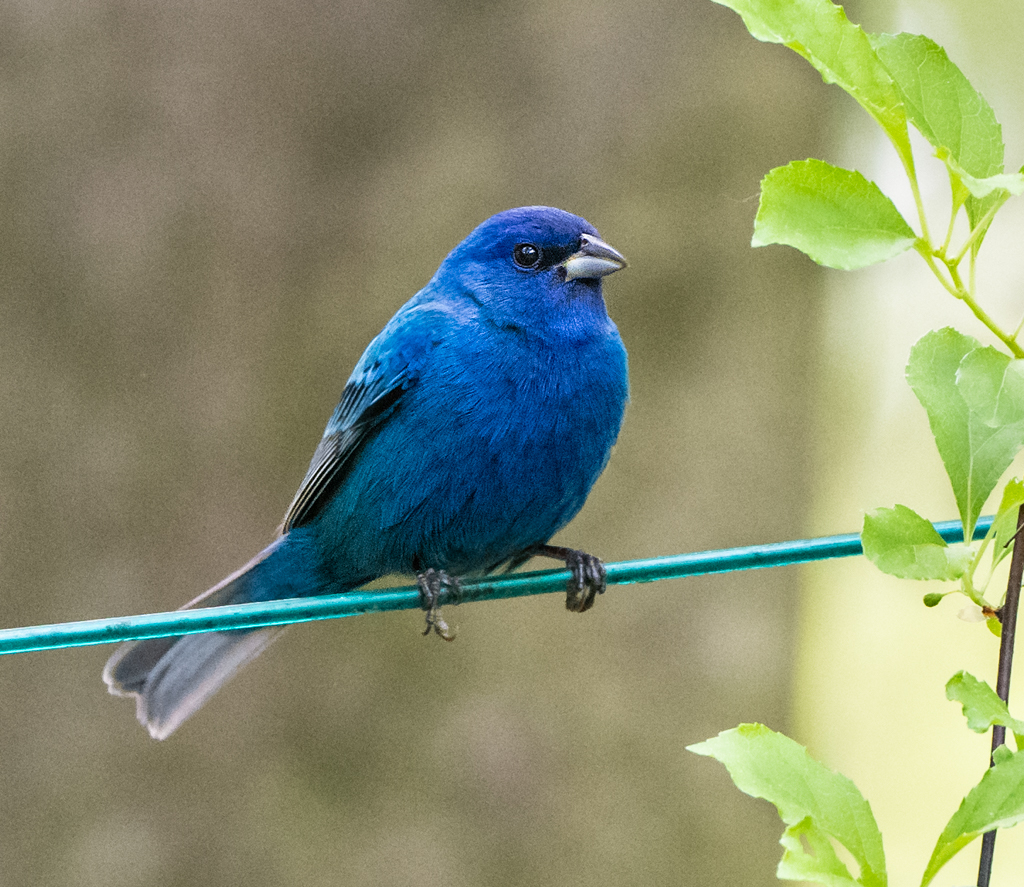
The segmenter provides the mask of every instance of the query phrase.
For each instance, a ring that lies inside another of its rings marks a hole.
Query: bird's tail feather
[[[107,662],[103,676],[111,694],[137,697],[137,718],[157,740],[166,738],[194,713],[243,666],[259,655],[284,629],[272,628],[204,633],[129,642],[120,646]],[[316,590],[294,586],[294,577],[305,575],[302,569],[289,569],[289,555],[294,553],[281,537],[239,570],[181,608],[210,607],[261,599],[298,596]],[[293,581],[280,583],[281,575],[288,575]]]

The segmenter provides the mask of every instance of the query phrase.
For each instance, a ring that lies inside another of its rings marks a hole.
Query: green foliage
[[[988,831],[998,828],[1009,828],[1024,819],[1024,753],[1004,754],[984,775],[978,785],[971,789],[940,835],[924,873],[921,884],[926,887],[944,865],[973,840]]]
[[[960,578],[970,564],[974,553],[966,544],[949,545],[937,532],[933,524],[906,506],[897,505],[893,508],[879,508],[865,515],[862,539],[865,555],[883,571],[902,578],[922,580],[951,580]]]
[[[882,838],[868,803],[849,779],[832,771],[810,757],[805,748],[787,737],[759,724],[745,724],[688,748],[691,752],[712,757],[724,764],[737,787],[746,794],[771,801],[788,827],[781,842],[786,849],[778,870],[779,878],[816,881],[830,885],[859,884],[869,887],[884,887],[887,882]],[[861,869],[856,879],[836,855],[829,839],[844,846]],[[802,839],[806,840],[812,852],[806,852]]]
[[[1002,171],[1004,150],[1001,128],[990,105],[970,84],[964,75],[949,59],[944,49],[925,36],[902,33],[897,35],[873,35],[869,39],[877,55],[897,86],[908,118],[935,149],[948,152],[964,170],[975,176],[986,177]]]
[[[978,733],[985,733],[996,724],[1014,731],[1018,751],[1022,749],[1021,738],[1024,734],[1024,722],[1011,717],[1006,704],[987,683],[976,678],[965,671],[960,671],[946,683],[946,695],[948,700],[960,703],[969,729]]]
[[[1012,365],[1024,365],[989,347],[984,348],[974,339],[949,327],[925,335],[912,349],[906,372],[908,382],[927,413],[938,450],[951,482],[965,532],[965,538],[970,538],[983,505],[1024,443],[1024,385],[1018,372],[1009,370]]]
[[[818,882],[833,887],[860,885],[867,887],[883,887],[887,884],[882,838],[867,800],[850,780],[811,758],[804,747],[760,724],[743,724],[687,749],[713,758],[724,764],[739,790],[774,804],[787,827],[780,841],[785,850],[776,873],[781,879]],[[978,836],[993,829],[1011,827],[1024,819],[1024,754],[1004,751],[965,797],[939,837],[924,872],[920,887],[927,887],[943,866]],[[962,671],[947,684],[947,695],[964,704],[964,711],[975,730],[983,722],[1020,726],[1024,724],[1010,717],[1001,701],[988,686]],[[832,842],[838,843],[850,853],[860,870],[855,877],[837,855]]]
[[[787,45],[811,63],[827,82],[840,86],[864,108],[880,126],[899,155],[917,206],[918,234],[883,193],[857,173],[810,161],[774,170],[765,178],[753,245],[784,243],[800,249],[820,263],[846,270],[885,261],[913,244],[946,290],[965,303],[1017,358],[1024,354],[1015,336],[1001,329],[977,303],[973,289],[975,258],[995,213],[1011,195],[1024,193],[1024,174],[1005,171],[1001,128],[990,105],[937,44],[920,34],[868,35],[847,19],[843,9],[826,0],[714,0],[739,12],[752,35],[759,40]],[[951,186],[950,214],[944,242],[933,242],[921,195],[908,132],[908,122],[923,135],[945,167]],[[963,210],[970,230],[962,245],[952,245],[953,222]],[[833,226],[834,214],[844,208],[850,214]],[[966,258],[970,271],[965,282],[960,266]]]
[[[882,571],[906,579],[958,581],[960,588],[924,595],[929,608],[957,590],[981,607],[994,634],[1001,631],[1000,613],[983,596],[992,571],[1017,542],[1018,516],[1024,504],[1024,482],[1015,478],[1005,485],[993,524],[979,544],[971,542],[981,511],[1024,444],[1024,349],[1018,341],[1024,322],[1009,333],[980,305],[975,288],[977,254],[997,212],[1011,196],[1024,193],[1023,173],[1005,171],[1002,129],[991,106],[935,42],[919,34],[867,35],[829,0],[714,0],[737,11],[754,38],[788,46],[857,101],[879,125],[899,155],[915,204],[916,218],[910,223],[878,186],[859,173],[810,158],[769,171],[763,180],[752,245],[785,244],[799,249],[819,264],[848,271],[885,261],[914,247],[946,292],[963,302],[1004,351],[949,327],[928,333],[912,348],[906,370],[907,381],[924,408],[960,514],[966,542],[948,545],[928,520],[904,505],[875,509],[865,516],[861,539],[866,556]],[[773,802],[786,825],[778,877],[839,885],[885,885],[885,866],[881,837],[867,802],[851,782],[814,761],[800,745],[759,725],[743,725],[689,749],[722,762],[741,791]],[[1024,725],[988,685],[961,671],[946,684],[947,698],[961,704],[969,728],[981,733],[997,725],[1014,731],[1017,753],[1003,746],[993,753],[993,765],[965,798],[940,835],[920,883],[926,887],[950,858],[982,833],[1024,820]],[[934,229],[946,232],[936,241],[921,196],[907,124],[927,139],[950,182],[949,217]],[[834,844],[845,846],[861,870],[854,876],[837,854]],[[993,549],[988,577],[980,583],[978,569],[989,548]],[[965,218],[968,231],[959,244],[953,242],[959,218]]]
[[[786,244],[801,250],[820,264],[844,270],[861,268],[894,257],[914,245],[916,236],[890,199],[883,194],[876,184],[867,180],[861,173],[836,167],[819,160],[810,159],[791,163],[771,171],[761,182],[761,198],[754,228],[753,245]]]
[[[911,122],[961,178],[966,174],[971,184],[964,183],[971,196],[959,192],[953,200],[965,200],[970,227],[974,228],[998,199],[991,189],[981,194],[981,181],[1002,173],[1004,152],[1001,127],[988,103],[970,84],[962,73],[949,59],[944,49],[920,34],[874,35],[871,40],[877,54],[894,79]]]
[[[1002,499],[992,529],[992,534],[994,539],[993,550],[993,569],[1009,552],[1011,542],[1017,532],[1017,524],[1020,507],[1024,504],[1024,483],[1020,479],[1014,478],[1009,481],[1004,489]]]
[[[957,372],[956,387],[967,406],[983,424],[993,428],[1007,427],[1024,422],[1024,360],[1014,360],[993,348],[975,348],[965,355]]]
[[[925,411],[958,507],[966,539],[970,539],[983,506],[1024,445],[1024,362],[949,327],[925,334],[912,349],[906,371],[906,378]],[[947,546],[928,530],[929,522],[905,506],[872,511],[865,517],[862,539],[866,556],[883,572],[909,579],[960,580],[961,591],[981,607],[992,610],[977,582],[978,569],[988,547],[992,548],[992,570],[1007,554],[1016,529],[1017,511],[1024,502],[1024,484],[1014,479],[1006,485],[993,527],[978,546]],[[926,606],[935,606],[943,595],[932,593],[925,597]],[[999,620],[989,620],[989,627],[999,634]]]
[[[1014,333],[1003,330],[978,303],[974,289],[976,255],[997,211],[1012,194],[1024,193],[1024,174],[1005,172],[1002,129],[991,106],[936,42],[918,34],[868,35],[847,19],[843,9],[826,0],[715,0],[737,11],[755,38],[786,45],[808,60],[827,82],[840,86],[878,122],[900,156],[917,208],[916,230],[901,214],[891,199],[860,173],[811,159],[776,168],[764,176],[752,245],[785,244],[798,248],[819,264],[848,271],[885,261],[913,247],[949,294],[962,301],[1005,346],[1007,351],[981,345],[976,339],[949,328],[927,334],[912,348],[906,378],[924,407],[969,541],[987,499],[1024,445],[1024,351]],[[883,571],[909,579],[960,580],[960,590],[981,607],[992,610],[977,582],[979,563],[989,547],[993,548],[992,568],[1007,554],[1006,544],[1016,529],[1012,511],[1024,502],[1020,495],[1005,498],[992,531],[976,547],[948,546],[926,528],[926,521],[904,506],[873,511],[865,517],[863,540],[866,555]],[[950,209],[944,242],[934,242],[921,197],[907,123],[920,132],[944,166],[950,182]],[[970,231],[961,244],[952,244],[955,220],[965,214]],[[936,606],[943,594],[928,593],[925,604]]]

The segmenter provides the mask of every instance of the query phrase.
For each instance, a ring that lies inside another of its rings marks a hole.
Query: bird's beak
[[[581,237],[581,248],[562,263],[568,281],[577,278],[600,278],[626,267],[627,263],[625,259],[618,251],[596,236],[584,234]]]

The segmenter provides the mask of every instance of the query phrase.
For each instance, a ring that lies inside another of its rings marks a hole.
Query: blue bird
[[[482,223],[448,255],[427,285],[399,310],[367,348],[348,381],[275,540],[243,568],[185,606],[213,606],[350,591],[388,573],[416,574],[429,631],[451,637],[436,604],[445,587],[457,591],[459,578],[515,567],[536,555],[561,559],[571,571],[566,607],[585,612],[605,586],[602,561],[580,551],[548,545],[550,538],[576,515],[605,466],[618,435],[628,395],[626,350],[602,300],[602,278],[627,265],[586,220],[554,208],[535,206],[507,210]],[[137,697],[137,718],[157,740],[167,737],[243,665],[259,655],[282,629],[272,628],[198,634],[125,643],[109,659],[103,676],[112,694]]]

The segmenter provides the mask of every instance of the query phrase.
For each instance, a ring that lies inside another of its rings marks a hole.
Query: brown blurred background
[[[791,52],[753,42],[734,13],[708,2],[444,3],[433,0],[321,3],[272,0],[147,3],[88,1],[0,4],[0,626],[13,626],[172,609],[235,569],[271,539],[353,363],[374,333],[475,224],[507,206],[546,202],[586,216],[632,263],[606,285],[607,300],[630,351],[633,401],[612,463],[564,540],[614,560],[798,537],[807,531],[822,274],[792,250],[748,248],[760,176],[778,163],[827,153],[842,97]],[[148,739],[126,702],[108,697],[99,678],[107,647],[0,658],[0,885],[613,885],[774,883],[779,828],[773,810],[734,791],[722,768],[683,747],[746,720],[788,730],[799,574],[788,569],[612,589],[585,618],[566,615],[558,595],[454,610],[461,636],[451,646],[420,637],[421,616],[406,612],[296,628],[165,744]]]

